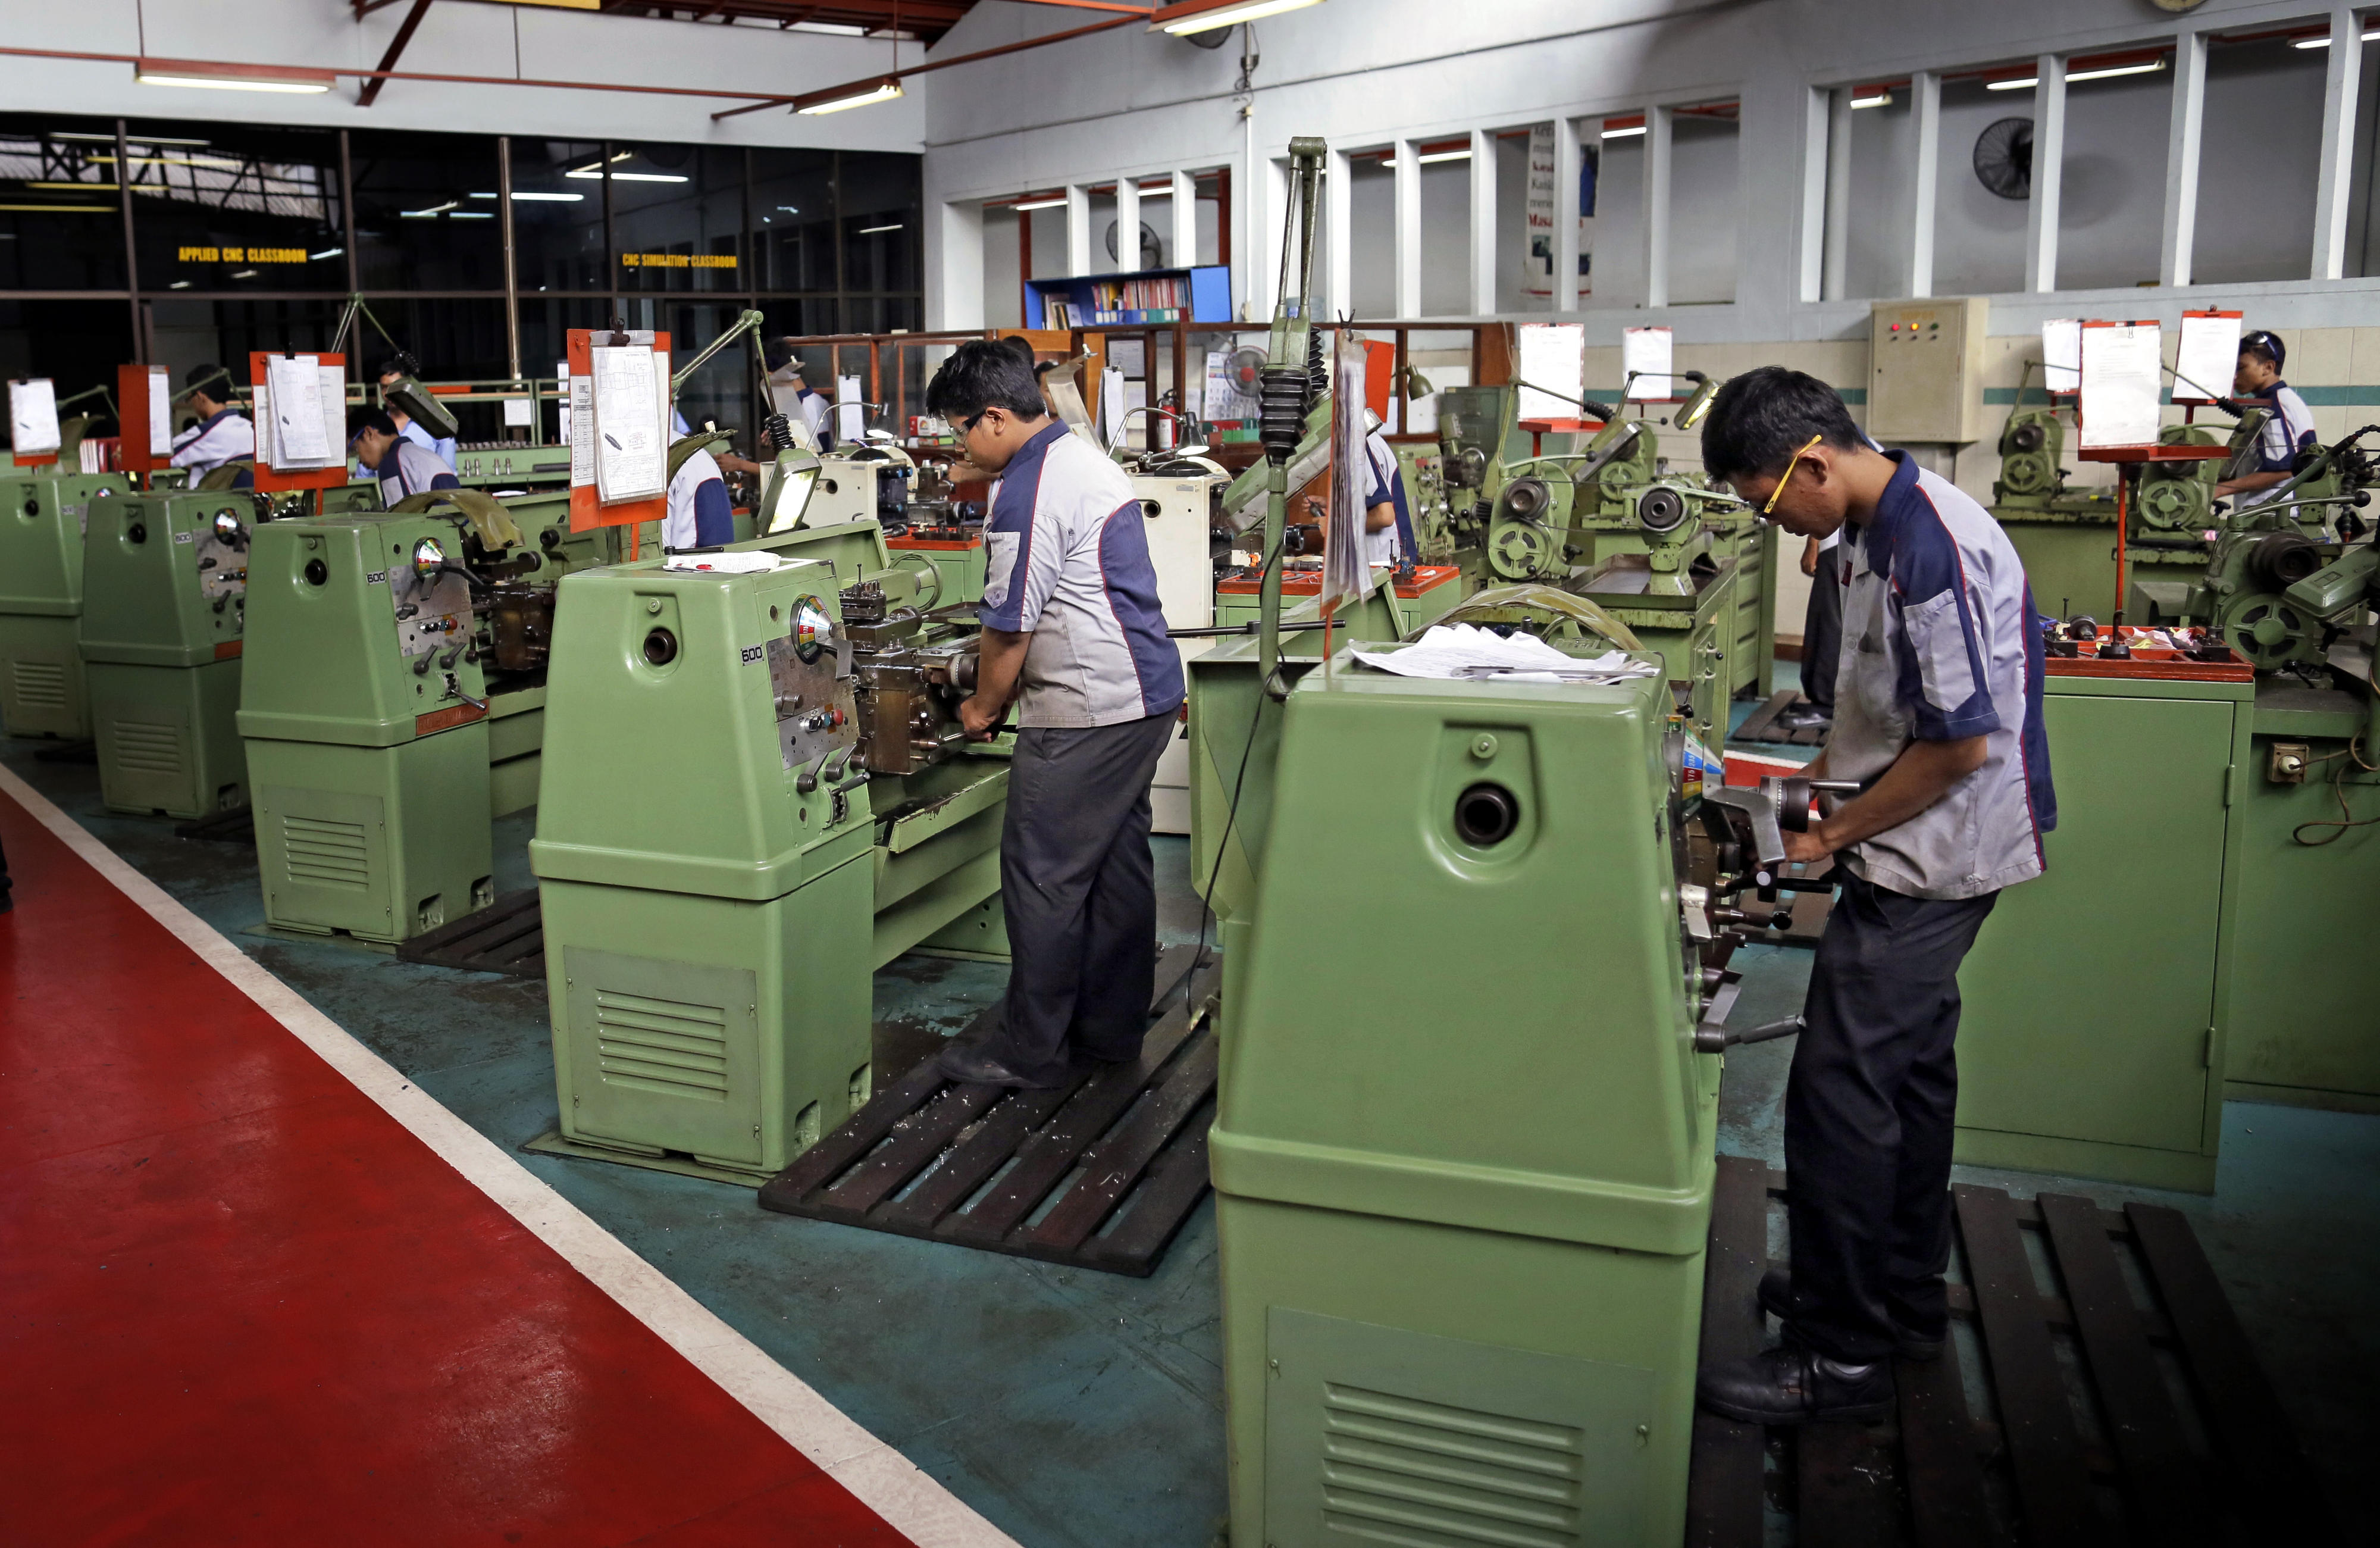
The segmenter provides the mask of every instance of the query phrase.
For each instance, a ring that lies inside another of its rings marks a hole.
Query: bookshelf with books
[[[1120,327],[1179,323],[1219,323],[1232,322],[1228,267],[1221,264],[1122,274],[1030,280],[1025,286],[1025,327],[1051,329]]]

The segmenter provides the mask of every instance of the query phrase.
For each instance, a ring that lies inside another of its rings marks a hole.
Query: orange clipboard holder
[[[119,406],[119,467],[125,472],[143,475],[143,484],[158,469],[171,464],[150,450],[152,430],[150,414],[149,378],[162,369],[137,363],[118,365],[116,396]]]
[[[272,468],[259,457],[254,464],[254,488],[261,494],[308,490],[319,491],[346,486],[349,481],[349,470],[344,446],[339,461],[323,469],[295,469],[285,471]],[[298,351],[253,351],[249,356],[251,384],[266,380],[267,361],[277,354],[294,354]],[[306,351],[315,355],[321,365],[345,369],[347,362],[345,354]]]
[[[665,521],[667,514],[667,495],[607,505],[601,504],[595,483],[570,485],[570,530],[577,534],[600,528]],[[596,334],[613,335],[616,329],[568,329],[566,353],[573,382],[591,379],[591,353]],[[666,353],[671,349],[671,335],[665,331],[652,333],[652,348]],[[637,534],[632,531],[630,558],[636,558]],[[574,414],[572,434],[582,433]]]

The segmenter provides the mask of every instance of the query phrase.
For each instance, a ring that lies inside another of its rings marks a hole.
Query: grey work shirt
[[[1944,900],[1979,896],[2042,873],[2041,835],[2055,827],[2056,811],[2042,712],[2043,643],[2022,563],[1997,522],[1969,495],[1894,451],[1897,469],[1867,527],[1845,526],[1842,543],[1828,553],[1820,579],[1844,587],[1836,710],[1825,756],[1830,776],[1871,785],[1915,741],[1985,737],[1985,760],[1925,812],[1843,850],[1846,868],[1873,884],[1909,896]]]

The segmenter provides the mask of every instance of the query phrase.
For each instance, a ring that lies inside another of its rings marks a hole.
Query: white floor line
[[[502,1150],[426,1093],[119,857],[6,768],[0,766],[0,792],[11,797],[117,888],[454,1168],[853,1495],[920,1548],[1015,1548],[1014,1542],[889,1445],[868,1432]]]

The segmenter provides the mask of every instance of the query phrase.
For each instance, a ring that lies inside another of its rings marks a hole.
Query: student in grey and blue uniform
[[[1402,560],[1417,560],[1417,547],[1398,460],[1376,416],[1366,410],[1368,431],[1366,445],[1368,472],[1365,497],[1367,559],[1371,565],[1395,566]]]
[[[669,481],[662,537],[664,547],[675,551],[719,547],[734,541],[733,510],[719,461],[707,450],[697,450],[688,456]]]
[[[360,467],[378,475],[383,505],[388,507],[411,495],[433,490],[460,488],[458,477],[430,451],[404,437],[389,414],[382,409],[367,407],[352,410],[349,417],[350,448]]]
[[[1702,433],[1705,468],[1791,535],[1842,539],[1818,580],[1841,587],[1841,644],[1832,729],[1810,775],[1859,782],[1861,792],[1786,841],[1789,860],[1835,857],[1842,888],[1816,953],[1785,1103],[1791,1271],[1764,1277],[1759,1300],[1786,1323],[1779,1346],[1701,1373],[1701,1401],[1730,1418],[1768,1424],[1882,1419],[1893,1402],[1892,1359],[1936,1359],[1946,1337],[1950,1172],[1957,1091],[1958,969],[2002,889],[2039,875],[2056,812],[2042,708],[2042,635],[2021,561],[1997,522],[1972,498],[1908,457],[1867,444],[1832,387],[1803,373],[1768,366],[1731,380],[1717,395]]]
[[[979,616],[984,627],[977,689],[960,709],[968,735],[988,740],[1014,702],[1019,725],[1002,840],[1002,881],[1013,966],[999,1029],[980,1042],[946,1048],[941,1067],[953,1079],[1039,1088],[1062,1085],[1085,1060],[1123,1061],[1137,1057],[1154,984],[1156,925],[1148,786],[1185,696],[1181,663],[1161,615],[1141,506],[1121,469],[1049,414],[1031,364],[1002,342],[977,340],[960,345],[929,385],[926,407],[960,434],[968,462],[996,476],[986,525],[988,570]]]
[[[456,439],[435,437],[401,409],[392,407],[383,408],[404,438],[437,457],[452,471],[457,471]],[[393,360],[381,365],[378,381],[383,390],[404,380],[408,373],[403,362]]]
[[[186,374],[184,396],[199,418],[197,426],[177,435],[172,444],[170,466],[189,469],[192,483],[226,462],[255,456],[255,435],[252,422],[231,406],[232,383],[227,370],[212,363],[198,365]]]
[[[2287,352],[2281,339],[2267,330],[2257,330],[2242,335],[2235,371],[2234,399],[2267,408],[2269,417],[2261,433],[2256,469],[2216,485],[2215,498],[2234,498],[2242,509],[2272,499],[2272,491],[2293,476],[2293,466],[2299,452],[2316,444],[2316,434],[2311,411],[2301,396],[2280,377]]]

